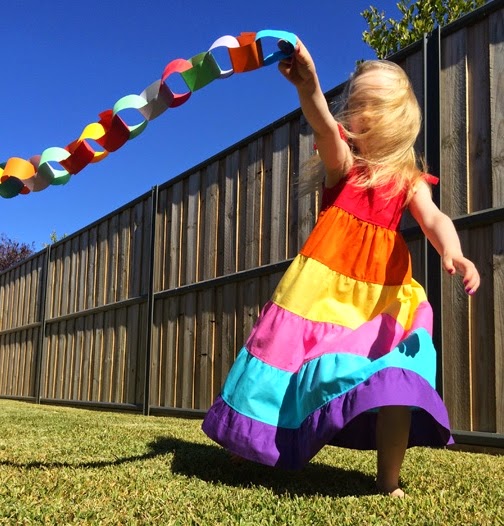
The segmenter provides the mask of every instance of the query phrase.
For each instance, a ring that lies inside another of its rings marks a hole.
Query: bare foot
[[[405,496],[405,495],[404,491],[400,488],[396,488],[396,489],[388,493],[389,496],[399,498],[404,498]]]
[[[379,492],[385,495],[386,495],[397,498],[402,498],[406,497],[404,492],[401,488],[397,487],[391,489],[385,488],[377,484],[377,488]]]

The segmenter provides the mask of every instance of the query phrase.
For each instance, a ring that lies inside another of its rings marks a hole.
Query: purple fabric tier
[[[212,439],[230,451],[246,459],[268,465],[289,469],[301,469],[325,444],[356,449],[376,449],[375,430],[377,412],[372,410],[382,406],[401,405],[412,407],[412,420],[408,447],[417,446],[442,446],[453,443],[446,408],[438,394],[422,377],[411,371],[398,368],[388,368],[378,372],[364,382],[312,413],[298,429],[279,428],[247,417],[237,412],[218,397],[206,416],[202,426],[204,432]]]

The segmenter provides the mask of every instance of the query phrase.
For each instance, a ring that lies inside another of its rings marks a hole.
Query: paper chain
[[[189,59],[175,59],[165,67],[160,80],[156,80],[139,95],[127,95],[116,102],[112,108],[99,113],[100,120],[86,126],[78,139],[64,147],[51,147],[44,150],[41,155],[36,155],[27,160],[16,157],[9,158],[6,162],[0,164],[0,196],[6,198],[43,190],[49,186],[66,184],[72,175],[78,173],[89,164],[101,161],[111,152],[116,151],[128,141],[140,135],[145,129],[148,123],[168,109],[182,105],[190,98],[191,94],[217,79],[227,78],[234,73],[250,71],[269,65],[290,56],[294,50],[297,40],[295,35],[289,32],[274,30],[263,30],[256,33],[241,33],[238,37],[224,36],[216,40],[207,51],[196,55]],[[168,77],[174,73],[179,73],[190,91],[181,94],[172,92],[166,84]],[[232,69],[222,70],[211,51],[220,47],[227,47]],[[118,114],[127,109],[135,109],[141,114],[144,120],[139,124],[129,126]],[[262,40],[266,38],[276,38],[279,50],[263,56]],[[97,152],[88,144],[87,139],[95,141],[103,150]],[[50,163],[58,163],[61,168],[55,168]]]

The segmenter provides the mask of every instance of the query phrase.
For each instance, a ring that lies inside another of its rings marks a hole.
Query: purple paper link
[[[249,460],[286,469],[301,469],[325,444],[356,449],[376,449],[375,433],[377,413],[372,410],[378,407],[396,405],[413,407],[408,447],[419,446],[442,446],[453,443],[446,407],[437,393],[424,379],[412,371],[396,368],[389,368],[378,372],[367,380],[308,416],[298,429],[279,428],[239,414],[218,397],[203,421],[202,429],[212,439],[230,451]]]

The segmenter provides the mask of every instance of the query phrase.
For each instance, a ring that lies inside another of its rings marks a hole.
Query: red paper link
[[[66,159],[58,162],[62,167],[71,174],[76,174],[88,165],[93,160],[95,152],[85,140],[78,140],[69,144],[65,149],[70,152],[71,155]]]
[[[260,68],[263,64],[263,55],[261,42],[255,40],[256,33],[245,32],[247,33],[241,33],[240,36],[236,37],[241,47],[233,48],[228,48],[229,53],[234,72],[238,73],[250,71]]]
[[[169,76],[174,73],[181,73],[193,67],[192,63],[185,59],[175,59],[166,66],[164,70],[161,78],[161,82],[164,83]],[[192,93],[189,91],[182,94],[173,93],[173,100],[170,106],[171,108],[179,106],[186,102],[190,97]]]
[[[113,115],[112,110],[105,110],[99,114],[100,119],[99,123],[105,128],[106,132],[103,136],[95,141],[107,151],[112,152],[117,150],[129,140],[130,134],[127,124],[117,115]]]

